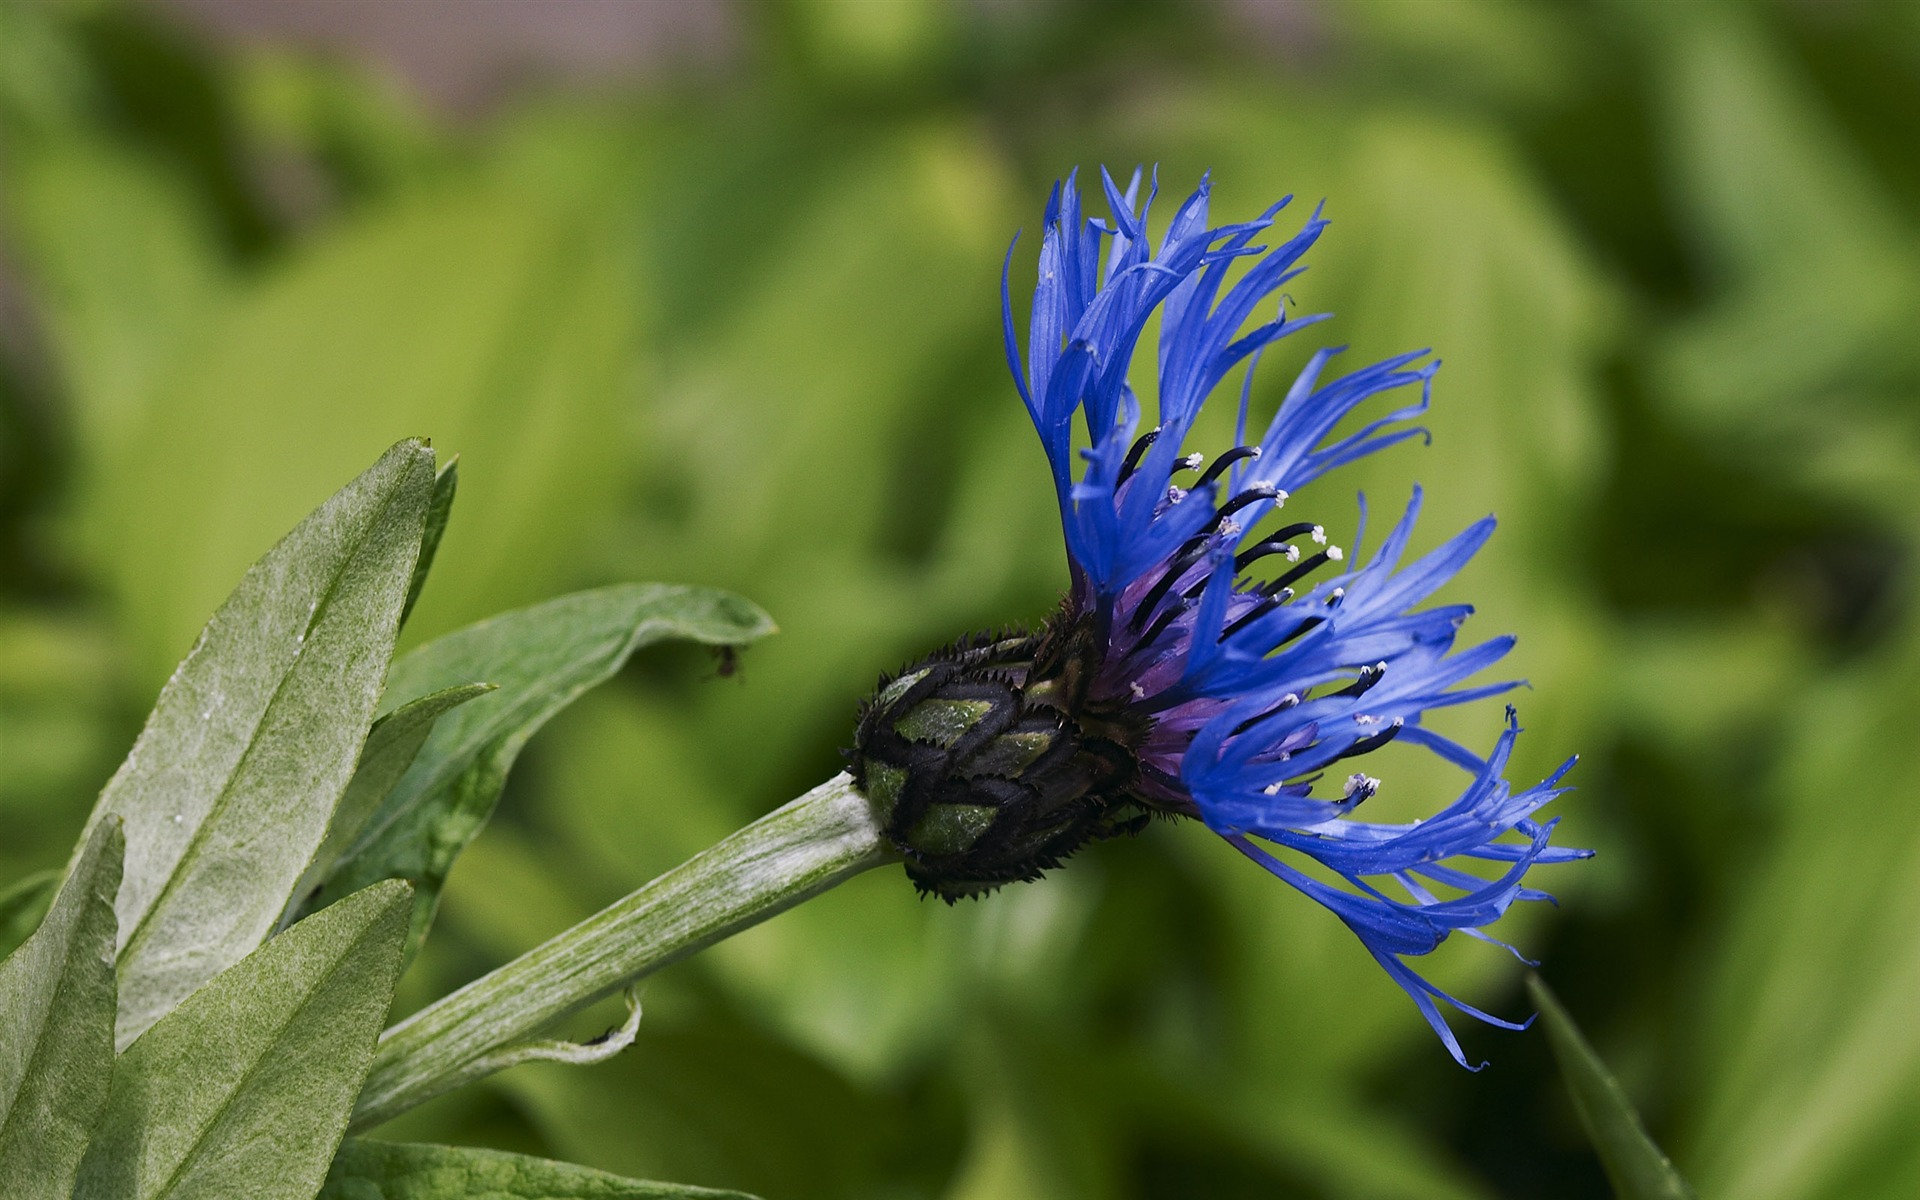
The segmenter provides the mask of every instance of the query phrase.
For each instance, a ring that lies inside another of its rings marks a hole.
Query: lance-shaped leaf
[[[1694,1193],[1646,1131],[1630,1101],[1549,988],[1538,976],[1529,976],[1528,989],[1540,1013],[1556,1059],[1580,1119],[1620,1200],[1693,1200]]]
[[[403,627],[417,602],[431,569],[449,520],[458,485],[458,461],[457,456],[440,469],[436,477],[424,523],[422,542],[409,585],[400,620]]]
[[[408,887],[390,881],[356,894],[288,929],[195,993],[144,1034],[119,1060],[107,1108],[82,1166],[74,1200],[310,1200],[322,1185],[391,1002],[410,908]]]
[[[120,897],[120,1044],[123,1048],[190,993],[255,948],[275,927],[349,780],[375,710],[415,564],[434,478],[433,453],[424,444],[402,442],[305,519],[247,572],[164,688],[135,746],[100,798],[95,819],[112,812],[125,820],[128,852]]]
[[[114,1061],[115,976],[113,967],[116,930],[114,899],[121,880],[123,841],[120,821],[110,819],[96,826],[38,931],[0,965],[0,1195],[13,1200],[67,1200],[90,1135],[107,1100]]]
[[[440,716],[463,703],[494,690],[493,684],[477,683],[446,688],[411,701],[376,720],[366,740],[357,769],[339,803],[324,840],[291,898],[282,925],[290,925],[332,870],[341,855],[413,763]]]
[[[348,1139],[343,1145],[319,1200],[463,1200],[479,1196],[491,1200],[753,1200],[744,1193],[686,1185],[633,1180],[580,1166],[492,1150]]]
[[[578,593],[481,622],[431,642],[395,661],[388,686],[389,697],[422,696],[480,679],[494,682],[499,689],[441,717],[412,765],[387,796],[310,903],[319,904],[382,878],[404,878],[416,884],[416,910],[410,948],[416,946],[430,924],[441,886],[455,858],[490,817],[513,762],[529,737],[577,696],[615,674],[637,649],[662,639],[679,638],[717,645],[741,645],[774,630],[763,610],[741,598],[715,589],[632,583]]]

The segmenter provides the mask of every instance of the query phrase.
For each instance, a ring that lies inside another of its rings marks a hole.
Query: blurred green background
[[[762,602],[784,629],[725,679],[701,652],[655,653],[559,718],[529,749],[497,820],[453,873],[438,935],[402,989],[412,1007],[527,947],[835,770],[856,702],[878,674],[968,628],[1043,616],[1065,580],[1043,460],[1001,363],[996,273],[1013,229],[1037,233],[1045,188],[1071,165],[1157,163],[1171,193],[1214,168],[1218,216],[1238,220],[1291,191],[1335,221],[1291,295],[1364,357],[1430,344],[1442,355],[1431,448],[1404,446],[1314,488],[1315,513],[1350,536],[1355,488],[1390,510],[1423,481],[1429,543],[1491,509],[1504,527],[1455,590],[1480,605],[1479,633],[1520,632],[1521,777],[1582,751],[1565,839],[1602,850],[1590,866],[1545,872],[1564,905],[1510,922],[1704,1197],[1775,1200],[1920,1196],[1920,626],[1910,576],[1920,525],[1920,5],[1841,2],[767,0],[756,3],[2,2],[0,49],[0,881],[58,863],[169,669],[250,559],[396,437],[420,433],[461,458],[461,500],[410,640],[575,587],[633,578],[722,584]],[[608,1067],[524,1067],[405,1117],[393,1135],[487,1144],[784,1199],[1467,1198],[1607,1195],[1540,1037],[1459,1025],[1484,1074],[1461,1072],[1340,923],[1193,827],[1093,848],[1046,882],[952,909],[918,901],[896,870],[866,876],[654,980],[638,1045]],[[1526,1007],[1513,961],[1471,942],[1436,955],[1435,978],[1500,1012]],[[1455,780],[1406,761],[1388,787],[1430,805]],[[1271,356],[1256,403],[1273,403],[1305,345]],[[1484,746],[1500,720],[1487,704],[1448,726]]]

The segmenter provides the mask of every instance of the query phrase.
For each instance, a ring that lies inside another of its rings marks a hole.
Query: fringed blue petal
[[[1404,512],[1364,562],[1365,497],[1350,563],[1321,526],[1273,518],[1297,491],[1336,467],[1418,436],[1440,362],[1415,350],[1327,380],[1338,346],[1312,353],[1258,439],[1247,437],[1253,372],[1273,344],[1327,318],[1258,310],[1295,276],[1327,225],[1318,207],[1290,237],[1267,238],[1287,199],[1248,222],[1210,227],[1210,180],[1182,201],[1155,240],[1148,222],[1158,185],[1135,170],[1124,188],[1100,171],[1106,218],[1088,217],[1076,173],[1055,186],[1046,208],[1024,363],[1004,267],[1002,305],[1006,359],[1051,463],[1073,577],[1072,613],[1106,638],[1090,694],[1155,722],[1142,763],[1177,802],[1266,868],[1338,915],[1411,998],[1458,1062],[1467,1062],[1439,1007],[1442,1002],[1488,1023],[1518,1028],[1443,994],[1405,965],[1457,932],[1505,947],[1485,929],[1517,902],[1552,900],[1523,881],[1532,866],[1584,858],[1589,852],[1550,845],[1554,822],[1535,818],[1560,793],[1565,770],[1518,791],[1503,778],[1518,727],[1512,723],[1485,757],[1421,724],[1429,711],[1501,694],[1517,683],[1483,677],[1513,646],[1505,636],[1456,649],[1470,606],[1426,604],[1492,536],[1492,517],[1473,523],[1431,551],[1407,561],[1422,498],[1417,487]],[[1384,824],[1355,818],[1381,782],[1342,765],[1394,740],[1422,747],[1469,772],[1472,782],[1449,804],[1424,821]],[[1209,465],[1185,445],[1206,400],[1234,370],[1243,371],[1235,445]],[[1129,374],[1140,337],[1158,315],[1157,426],[1137,441],[1142,411]],[[1334,884],[1283,861],[1274,851],[1311,858]],[[1397,409],[1369,403],[1392,392],[1402,396]]]
[[[1375,824],[1350,818],[1357,801],[1315,801],[1297,787],[1271,785],[1255,759],[1243,759],[1239,777],[1212,777],[1193,794],[1205,822],[1240,851],[1337,915],[1412,997],[1458,1062],[1467,1063],[1433,1001],[1442,1000],[1487,1023],[1517,1028],[1442,993],[1405,965],[1402,958],[1430,953],[1455,931],[1503,946],[1525,961],[1520,952],[1484,931],[1518,901],[1551,901],[1547,893],[1525,886],[1523,879],[1534,865],[1586,857],[1592,852],[1548,845],[1555,822],[1535,823],[1531,815],[1565,791],[1559,783],[1573,764],[1571,760],[1538,784],[1516,793],[1502,776],[1520,729],[1510,709],[1507,728],[1485,760],[1463,753],[1471,762],[1475,778],[1454,802],[1425,821]],[[1255,838],[1310,858],[1347,885],[1343,888],[1309,875],[1256,844]],[[1453,865],[1462,859],[1508,863],[1499,876],[1490,880]],[[1194,744],[1216,754],[1224,738],[1202,732]],[[1393,899],[1371,880],[1390,880],[1408,899]],[[1371,795],[1374,781],[1366,780],[1360,799]],[[1443,898],[1432,886],[1450,889],[1458,894]]]
[[[1276,318],[1246,331],[1257,307],[1300,271],[1299,261],[1327,226],[1319,210],[1277,248],[1251,245],[1288,202],[1282,199],[1253,222],[1208,227],[1210,183],[1204,181],[1178,208],[1155,246],[1146,227],[1154,189],[1142,203],[1138,171],[1124,191],[1104,169],[1100,181],[1110,216],[1104,223],[1084,215],[1077,173],[1056,185],[1047,206],[1024,365],[1020,359],[1008,288],[1002,285],[1007,360],[1054,468],[1070,556],[1104,604],[1204,524],[1190,509],[1174,514],[1164,498],[1185,455],[1185,439],[1205,400],[1227,375],[1275,341],[1324,320],[1324,314]],[[1336,423],[1370,396],[1432,375],[1433,364],[1405,371],[1420,355],[1403,355],[1320,388],[1311,387],[1323,358],[1317,357],[1259,445],[1267,463],[1210,485],[1193,497],[1195,509],[1222,503],[1221,482],[1238,489],[1263,482],[1283,492],[1346,460],[1410,435],[1413,431],[1375,432],[1425,408],[1422,404],[1382,418],[1358,434],[1321,445]],[[1072,414],[1081,414],[1093,449],[1114,462],[1125,455],[1134,431],[1119,419],[1137,341],[1156,311],[1161,317],[1158,405],[1162,435],[1138,466],[1136,487],[1114,478],[1071,480]],[[1271,505],[1249,507],[1244,525],[1258,520]],[[1165,521],[1187,531],[1179,536],[1155,528]],[[1241,259],[1252,260],[1243,273],[1230,277]]]

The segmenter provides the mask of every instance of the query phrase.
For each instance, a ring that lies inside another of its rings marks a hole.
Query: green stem
[[[843,773],[729,837],[562,934],[418,1012],[384,1033],[353,1115],[352,1128],[361,1131],[488,1072],[486,1056],[668,964],[814,896],[859,873],[898,858],[885,842],[865,799]]]

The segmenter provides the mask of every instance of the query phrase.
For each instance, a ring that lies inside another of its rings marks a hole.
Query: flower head
[[[1337,348],[1313,353],[1259,437],[1248,437],[1250,382],[1262,351],[1324,316],[1255,318],[1326,227],[1317,209],[1292,236],[1263,245],[1287,199],[1249,223],[1209,226],[1207,181],[1178,207],[1155,242],[1138,173],[1124,192],[1102,172],[1108,220],[1087,217],[1073,177],[1049,197],[1024,357],[1006,284],[1002,287],[1008,363],[1048,456],[1065,534],[1072,583],[1059,611],[1037,631],[967,639],[883,683],[862,714],[852,765],[919,887],[951,900],[1038,875],[1090,840],[1138,829],[1154,814],[1197,818],[1247,856],[1339,916],[1412,999],[1458,1061],[1466,1061],[1437,1001],[1494,1024],[1519,1027],[1454,1000],[1406,966],[1459,930],[1477,938],[1516,901],[1549,898],[1521,882],[1530,866],[1588,856],[1548,844],[1553,823],[1534,820],[1569,766],[1517,793],[1502,775],[1519,728],[1510,707],[1505,731],[1485,758],[1423,726],[1426,712],[1508,691],[1513,682],[1470,683],[1510,649],[1511,637],[1456,647],[1468,605],[1417,607],[1461,569],[1494,529],[1487,517],[1423,556],[1405,562],[1421,492],[1370,555],[1345,554],[1320,525],[1281,515],[1294,495],[1328,470],[1415,435],[1439,364],[1418,350],[1327,379]],[[1406,824],[1359,821],[1353,814],[1382,786],[1374,776],[1340,767],[1394,740],[1425,747],[1468,772],[1471,781],[1436,816]],[[1209,459],[1186,444],[1204,401],[1244,362],[1235,445]],[[1144,431],[1131,377],[1132,354],[1153,314],[1160,315],[1156,426]],[[1402,399],[1350,432],[1339,432],[1365,403],[1387,395]],[[1472,859],[1497,865],[1489,875],[1463,869]],[[1312,875],[1277,852],[1319,865]]]

